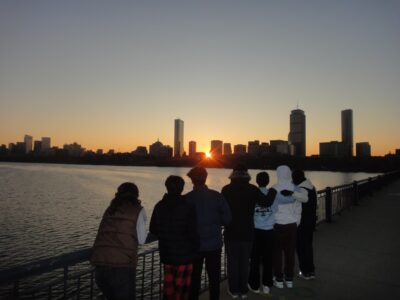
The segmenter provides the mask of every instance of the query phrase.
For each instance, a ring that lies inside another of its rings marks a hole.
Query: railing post
[[[326,218],[326,222],[331,223],[332,221],[332,189],[329,187],[326,188],[325,202]]]
[[[354,181],[353,184],[353,203],[355,206],[359,205],[359,196],[358,185],[357,181]]]

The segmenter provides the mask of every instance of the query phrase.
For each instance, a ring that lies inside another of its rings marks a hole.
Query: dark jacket
[[[225,229],[224,235],[226,240],[249,241],[253,241],[254,223],[253,217],[256,203],[262,206],[269,206],[272,204],[276,194],[275,190],[271,192],[269,196],[265,196],[256,186],[251,184],[247,181],[238,179],[239,180],[232,180],[231,183],[223,187],[222,192],[223,195],[227,201],[232,213],[232,221]]]
[[[165,194],[162,200],[158,202],[154,208],[150,223],[150,233],[154,234],[159,239],[159,250],[162,263],[172,265],[181,265],[191,263],[198,249],[198,237],[196,227],[196,215],[194,210],[187,202],[184,196],[177,196]]]
[[[308,201],[304,203],[302,203],[302,209],[300,225],[301,227],[306,228],[313,230],[315,229],[317,218],[316,214],[317,204],[317,194],[316,189],[308,179],[299,184],[299,187],[304,189],[307,190],[308,194]]]
[[[229,207],[224,198],[219,192],[209,189],[205,186],[194,186],[193,190],[186,195],[188,202],[195,208],[197,216],[197,228],[200,240],[200,251],[210,251],[217,250],[222,248],[222,231],[221,226],[227,225],[231,220],[231,213]]]
[[[136,227],[138,216],[142,208],[140,204],[131,202],[126,200],[119,206],[113,214],[110,214],[110,206],[105,212],[101,221],[97,235],[93,246],[92,255],[90,260],[92,264],[97,266],[120,267],[136,267],[137,263],[138,243]]]

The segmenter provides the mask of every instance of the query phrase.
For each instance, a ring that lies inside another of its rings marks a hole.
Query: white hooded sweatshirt
[[[301,213],[301,202],[308,202],[308,195],[306,191],[295,186],[292,182],[291,170],[288,166],[282,165],[277,168],[277,184],[271,186],[279,193],[284,190],[287,190],[293,192],[292,198],[293,196],[296,200],[295,202],[288,204],[282,204],[278,205],[278,209],[275,215],[276,224],[284,225],[293,223],[297,223],[299,226],[299,220],[298,216],[299,212]]]

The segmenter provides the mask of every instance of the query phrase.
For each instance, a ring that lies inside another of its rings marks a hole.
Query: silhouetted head
[[[193,184],[196,185],[204,185],[206,181],[207,177],[207,172],[205,168],[203,167],[198,166],[193,168],[187,173],[187,175],[190,179],[191,178]]]
[[[307,179],[305,177],[304,171],[297,169],[292,172],[292,177],[293,183],[296,185],[298,185]]]
[[[259,172],[256,177],[256,181],[259,187],[266,187],[269,183],[269,176],[267,172]]]
[[[173,195],[179,195],[182,193],[184,186],[185,183],[182,177],[178,176],[175,176],[171,175],[166,179],[165,184],[168,194]]]
[[[122,183],[118,188],[116,195],[116,197],[129,197],[138,198],[139,194],[139,191],[137,187],[134,183],[130,182],[124,182],[126,183]]]
[[[121,204],[126,201],[132,202],[134,204],[139,204],[142,202],[138,199],[139,195],[139,191],[138,188],[134,183],[130,182],[125,182],[119,186],[115,195],[115,198],[112,200],[108,209],[108,213],[112,215],[113,215]]]
[[[246,166],[244,164],[240,163],[234,167],[232,172],[229,177],[231,180],[238,181],[250,181],[251,177]]]

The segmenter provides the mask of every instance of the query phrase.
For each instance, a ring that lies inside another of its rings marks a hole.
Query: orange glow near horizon
[[[211,159],[212,157],[211,153],[209,152],[205,152],[206,157],[207,159]]]

